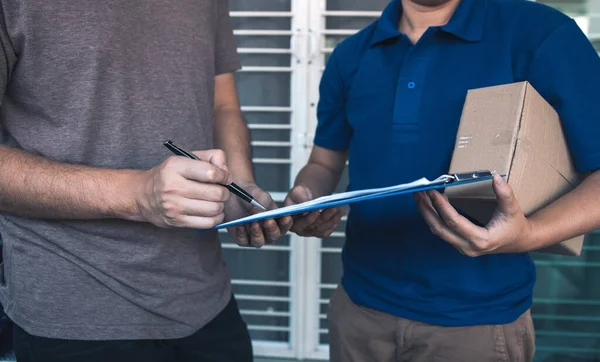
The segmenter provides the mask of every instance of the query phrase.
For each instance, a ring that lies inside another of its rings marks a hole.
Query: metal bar
[[[291,147],[292,143],[291,142],[271,141],[253,141],[252,140],[251,145],[257,147]]]
[[[288,124],[248,124],[248,128],[252,130],[291,130],[292,126]]]
[[[243,66],[240,71],[243,72],[278,72],[283,73],[292,72],[292,68],[290,67],[278,67],[256,66]]]
[[[292,313],[286,312],[273,311],[245,310],[240,310],[240,313],[244,315],[260,316],[277,317],[290,317]]]
[[[290,164],[292,160],[288,159],[284,159],[266,158],[254,158],[251,162],[258,164]]]
[[[281,107],[261,106],[242,106],[241,108],[243,112],[279,112],[283,113],[288,112],[292,112],[293,109],[290,107]]]
[[[261,249],[255,248],[242,248],[236,244],[230,243],[223,243],[222,245],[223,249],[234,249],[242,251],[284,251],[288,252],[292,249],[288,246],[272,245],[266,245],[260,248]],[[218,231],[221,233],[227,233],[227,230],[221,229]],[[276,202],[277,200],[273,197]]]
[[[253,280],[237,279],[233,279],[231,284],[238,285],[263,286],[280,287],[291,287],[291,283],[289,282],[273,281]]]
[[[319,250],[323,253],[341,253],[342,249],[342,248],[324,247]]]
[[[256,295],[240,294],[235,294],[235,298],[238,300],[255,301],[279,302],[290,302],[291,298],[288,297],[272,296]]]
[[[281,48],[238,48],[237,51],[240,54],[272,54],[276,55],[278,54],[285,55],[290,54],[292,53],[291,49]]]
[[[368,17],[366,18],[378,17],[381,15],[381,11],[324,11],[321,15],[328,17]]]
[[[234,35],[239,36],[292,36],[293,32],[290,30],[265,30],[245,29],[238,29],[233,31]]]
[[[327,29],[322,31],[322,34],[328,36],[349,36],[354,34],[361,29]]]
[[[289,12],[284,12],[262,11],[230,11],[230,17],[239,18],[241,17],[246,18],[261,18],[284,17],[282,18],[289,17],[293,17],[295,13]]]
[[[322,289],[330,289],[332,290],[337,288],[339,286],[336,284],[322,283],[318,286]]]
[[[289,332],[291,327],[275,326],[253,325],[248,325],[248,329],[251,330],[269,331],[282,332]]]

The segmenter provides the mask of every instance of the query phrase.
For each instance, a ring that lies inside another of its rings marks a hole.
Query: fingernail
[[[494,182],[495,182],[497,186],[503,186],[504,184],[502,177],[500,175],[496,174],[494,177]]]

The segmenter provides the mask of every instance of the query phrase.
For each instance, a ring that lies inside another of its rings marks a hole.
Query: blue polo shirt
[[[561,116],[569,147],[578,171],[585,172],[600,168],[600,77],[600,59],[584,34],[572,19],[545,5],[523,0],[463,0],[447,25],[429,28],[415,46],[397,28],[402,10],[400,0],[391,2],[377,21],[337,46],[328,62],[321,81],[315,144],[323,148],[349,151],[349,190],[387,186],[410,181],[423,177],[434,178],[448,171],[464,100],[469,89],[525,81],[529,81]],[[419,213],[412,195],[356,203],[351,208],[347,225],[347,238],[342,255],[344,266],[342,284],[354,303],[394,315],[433,324],[452,326],[507,323],[513,321],[531,306],[535,275],[534,265],[529,254],[498,254],[473,258],[462,255],[448,243],[433,235]],[[493,122],[493,115],[482,115],[482,122]]]

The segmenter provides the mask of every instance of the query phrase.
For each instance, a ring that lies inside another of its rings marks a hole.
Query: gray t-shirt
[[[214,75],[238,70],[239,66],[226,0],[88,0],[66,1],[30,0],[1,0],[0,19],[0,118],[2,142],[54,160],[97,167],[149,169],[172,155],[161,143],[169,138],[191,149],[199,150],[213,148]],[[166,339],[186,336],[201,328],[224,308],[231,296],[230,278],[224,266],[220,242],[215,232],[200,233],[194,230],[162,229],[149,224],[117,220],[67,221],[36,220],[0,214],[0,231],[4,246],[4,277],[0,286],[0,300],[10,318],[31,334],[48,337],[79,339]]]

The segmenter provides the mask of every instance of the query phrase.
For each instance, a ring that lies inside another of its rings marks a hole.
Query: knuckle
[[[479,252],[475,250],[470,249],[468,250],[463,250],[463,252],[466,256],[474,258],[475,257],[477,257],[481,255],[480,252]]]
[[[489,241],[482,239],[476,239],[473,243],[474,247],[477,252],[484,252],[490,249],[491,248],[491,244]]]
[[[446,220],[446,223],[450,228],[455,229],[457,228],[458,224],[456,220],[452,218],[448,218],[450,219]]]
[[[168,200],[162,200],[160,204],[163,211],[164,215],[170,218],[175,217],[179,212],[179,208],[175,203]]]
[[[209,204],[208,202],[207,210],[206,210],[209,214],[209,216],[218,216],[222,214],[223,214],[224,208],[224,203],[220,202],[210,202]]]
[[[207,180],[208,181],[213,182],[216,180],[217,176],[217,172],[215,167],[209,167],[205,172],[205,176]]]
[[[217,213],[219,214],[223,214],[225,209],[225,204],[223,202],[219,202],[218,204],[217,202]]]
[[[208,201],[198,206],[198,215],[200,215],[206,217],[213,217],[218,215],[219,214],[218,209],[218,205],[216,202],[212,202]]]
[[[430,231],[434,234],[440,236],[443,232],[443,228],[439,225],[431,225],[430,227]]]
[[[220,187],[218,193],[218,197],[220,201],[226,201],[230,198],[230,194],[231,195],[229,190],[223,187]]]
[[[212,228],[218,225],[224,220],[224,215],[222,214],[220,214],[209,218],[208,227],[211,228]]]
[[[270,232],[278,232],[279,230],[277,223],[273,220],[270,221],[265,223],[265,228]]]
[[[177,192],[177,188],[175,184],[169,180],[165,180],[160,186],[159,193],[161,194],[168,195],[173,194]]]
[[[181,215],[165,215],[166,224],[171,227],[178,227],[182,225],[183,225],[183,220]]]

